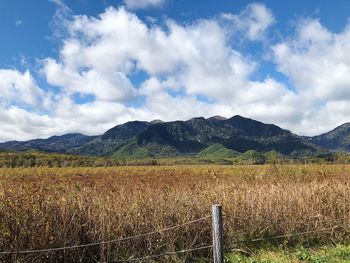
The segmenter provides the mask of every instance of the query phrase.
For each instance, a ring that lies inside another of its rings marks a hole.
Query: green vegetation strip
[[[237,252],[230,253],[226,255],[226,262],[229,263],[290,263],[299,262],[322,263],[341,263],[350,262],[350,245],[339,245],[331,247],[307,248],[299,247],[295,249],[274,248],[262,249],[252,252],[248,251],[249,255],[242,253],[238,250]]]

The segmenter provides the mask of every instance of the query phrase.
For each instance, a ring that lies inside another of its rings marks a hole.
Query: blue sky
[[[162,119],[167,121],[202,116],[207,117],[218,114],[228,117],[238,114],[278,125],[299,134],[317,135],[350,120],[350,29],[349,20],[350,0],[326,1],[246,1],[224,0],[217,1],[153,0],[40,0],[36,1],[14,0],[1,0],[0,5],[0,117],[3,123],[0,128],[0,141],[29,139],[73,132],[89,134],[98,134],[117,124],[136,119],[143,120]]]

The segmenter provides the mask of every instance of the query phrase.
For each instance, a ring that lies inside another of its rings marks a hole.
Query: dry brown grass
[[[101,241],[130,236],[185,222],[208,215],[213,203],[222,204],[225,216],[224,224],[226,248],[252,246],[250,242],[234,245],[237,240],[299,232],[332,227],[341,224],[350,224],[350,186],[349,182],[350,166],[338,165],[285,165],[283,166],[185,166],[151,167],[85,168],[28,168],[0,169],[0,250],[12,251],[67,246]],[[160,253],[209,244],[211,243],[211,221],[203,222],[172,231],[124,242],[88,248],[45,254],[4,256],[0,261],[7,262],[112,262],[112,260]],[[348,242],[346,227],[337,230],[294,237],[289,239],[270,241],[280,243],[288,240],[289,244],[307,244],[337,242]],[[211,251],[199,255],[209,256]]]

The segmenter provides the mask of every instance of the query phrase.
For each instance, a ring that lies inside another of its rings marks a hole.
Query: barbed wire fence
[[[205,221],[213,217],[210,215],[208,215],[203,217],[180,224],[149,232],[127,237],[110,240],[78,245],[59,247],[43,249],[24,250],[12,251],[0,251],[0,258],[7,255],[22,255],[35,254],[56,252],[63,251],[99,246],[107,244],[118,243],[132,240],[162,233],[181,228],[201,222]],[[147,260],[180,254],[204,250],[212,249],[213,245],[209,244],[203,246],[187,248],[182,250],[174,251],[169,251],[161,254],[144,256],[145,257],[125,259],[120,260],[108,261],[108,263],[131,262],[139,262]],[[102,263],[107,263],[106,261]]]
[[[250,243],[288,238],[316,233],[327,232],[333,233],[336,229],[343,229],[350,228],[350,225],[339,222],[338,223],[333,220],[321,220],[317,217],[312,217],[305,221],[285,221],[281,220],[275,221],[250,218],[227,215],[223,215],[221,205],[212,205],[212,214],[180,224],[171,226],[165,228],[127,237],[85,244],[52,248],[27,250],[9,251],[0,251],[0,260],[3,256],[10,255],[18,255],[41,254],[71,250],[75,250],[83,248],[88,248],[108,244],[119,243],[166,232],[178,229],[212,219],[212,244],[207,244],[175,251],[169,251],[159,254],[143,256],[143,257],[112,260],[104,263],[138,262],[142,262],[148,260],[188,253],[207,250],[212,252],[214,263],[224,263],[223,218],[233,220],[252,221],[269,224],[275,223],[282,224],[308,224],[311,222],[320,222],[334,224],[330,227],[327,227],[305,231],[269,236],[264,236],[256,238],[248,238],[233,240],[230,242],[235,245],[246,243]],[[241,249],[235,249],[239,251]]]

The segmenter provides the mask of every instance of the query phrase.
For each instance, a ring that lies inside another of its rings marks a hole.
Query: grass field
[[[350,166],[344,165],[313,165],[212,166],[167,166],[88,168],[0,168],[0,251],[14,251],[58,247],[89,243],[131,236],[179,224],[210,215],[211,204],[218,203],[223,205],[224,217],[225,245],[228,262],[350,262],[348,248],[350,224]],[[110,262],[211,244],[211,223],[210,219],[173,230],[132,240],[73,250],[25,255],[0,255],[0,262]],[[159,262],[210,262],[211,250],[207,250],[196,253],[190,253],[177,257],[170,257],[155,260]],[[275,239],[269,237],[302,232],[311,232],[306,234]],[[267,238],[254,243],[251,239]],[[313,250],[303,249],[303,247],[320,248]],[[340,261],[325,261],[333,257]],[[321,229],[328,229],[321,232],[313,232]],[[323,245],[329,248],[322,250]],[[316,259],[321,261],[310,261]]]
[[[240,255],[236,253],[232,253],[227,255],[227,262],[238,263],[236,262],[245,263],[294,263],[298,262],[319,263],[341,263],[350,262],[350,246],[342,245],[337,245],[333,246],[327,246],[315,248],[310,248],[306,249],[302,247],[290,248],[279,248],[261,249],[257,251],[252,255],[248,257],[249,256]]]

